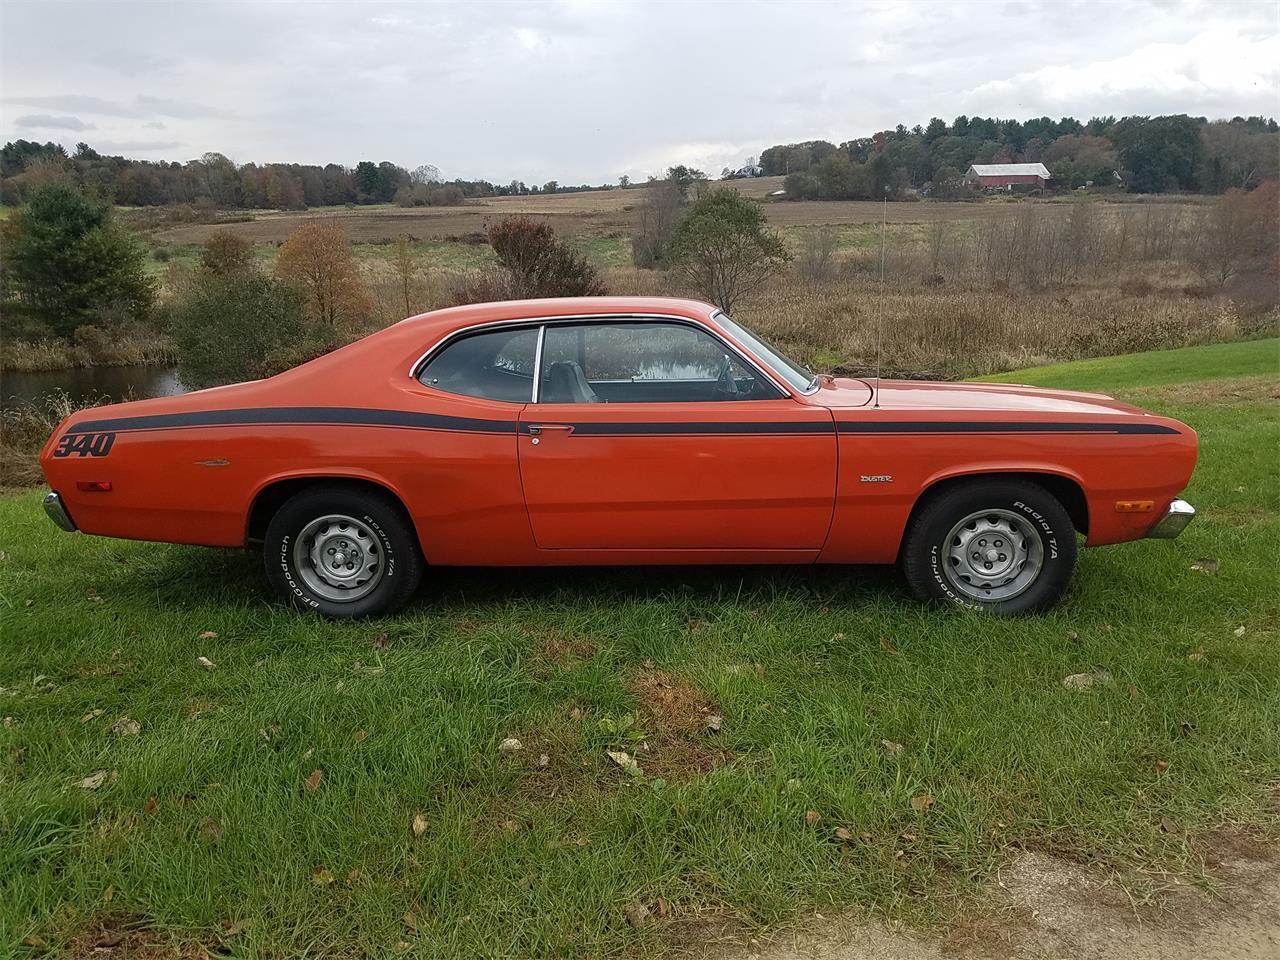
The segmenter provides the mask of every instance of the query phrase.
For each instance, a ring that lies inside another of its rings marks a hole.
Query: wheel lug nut
[[[1000,561],[1004,561],[1008,558],[1003,553],[999,555],[999,559]]]

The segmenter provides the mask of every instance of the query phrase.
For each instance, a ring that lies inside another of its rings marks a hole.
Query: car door
[[[544,328],[535,401],[522,410],[518,456],[526,506],[539,549],[769,550],[817,550],[823,545],[831,519],[835,494],[836,442],[831,412],[793,399],[710,332],[690,322],[606,320],[549,324]]]

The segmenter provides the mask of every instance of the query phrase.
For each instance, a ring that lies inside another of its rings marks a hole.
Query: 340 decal
[[[67,434],[62,436],[53,452],[54,457],[62,458],[74,455],[81,457],[103,457],[108,455],[114,443],[116,434],[113,432],[93,433]]]

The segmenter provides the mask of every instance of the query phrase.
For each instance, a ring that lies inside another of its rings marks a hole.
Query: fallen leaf
[[[353,741],[358,744],[361,743],[369,737],[369,733],[362,729],[355,732],[352,737]]]
[[[428,821],[425,815],[421,813],[416,813],[412,819],[411,828],[414,836],[422,836],[428,828]]]
[[[633,928],[640,928],[651,915],[649,907],[641,903],[635,903],[626,907],[623,912],[626,920]]]
[[[361,876],[361,871],[358,869],[351,869],[347,875],[345,881],[348,886],[352,886],[357,882],[358,882]]]
[[[503,821],[501,825],[504,832],[515,834],[520,830],[520,823],[514,819],[508,818]]]
[[[1110,683],[1113,677],[1105,670],[1098,668],[1091,672],[1069,675],[1061,681],[1063,686],[1072,689],[1086,689],[1098,684]]]
[[[1246,627],[1243,625],[1239,625],[1233,632],[1235,637],[1239,638],[1244,636],[1246,632]]]
[[[886,753],[893,755],[900,754],[904,748],[902,744],[886,739],[882,739],[881,742],[882,746]]]
[[[90,711],[80,718],[80,722],[83,724],[87,723],[103,715],[105,711],[99,707]]]
[[[1190,569],[1194,571],[1206,573],[1214,573],[1218,571],[1219,567],[1219,561],[1214,558],[1200,558],[1191,564]]]
[[[546,768],[549,764],[549,755],[545,753],[539,755],[537,766],[541,768]]]
[[[150,815],[158,808],[158,802],[155,796],[151,796],[144,802],[143,809],[142,807],[144,813]]]
[[[922,812],[931,808],[935,803],[935,799],[930,795],[918,795],[912,798],[910,802],[911,806],[914,810]]]
[[[224,932],[224,938],[236,938],[246,931],[249,925],[247,921],[241,920],[224,920],[222,924]]]
[[[709,715],[706,719],[706,728],[712,732],[718,732],[722,729],[723,718],[719,715]]]
[[[523,745],[518,738],[510,737],[503,740],[499,745],[499,750],[501,754],[508,755],[513,754],[523,749]]]
[[[815,826],[821,819],[821,815],[818,811],[810,809],[811,810],[806,811],[804,818],[805,822],[808,826]]]
[[[569,718],[574,721],[580,721],[582,717],[582,710],[578,707],[573,707],[569,713]]]
[[[140,731],[140,723],[127,717],[123,717],[118,720],[109,728],[111,733],[117,736],[122,737],[137,735]]]
[[[13,716],[5,716],[2,722],[4,727],[10,729],[16,726],[17,722]]]
[[[831,641],[833,643],[844,643],[846,639],[846,634],[842,632],[837,632],[832,636]]]
[[[277,723],[272,723],[267,727],[260,730],[260,735],[265,740],[270,741],[281,732],[281,725]]]
[[[1161,816],[1159,823],[1160,830],[1165,833],[1174,833],[1178,832],[1178,826],[1177,822],[1167,815]]]
[[[1154,765],[1157,772],[1162,773],[1167,770],[1169,766],[1169,762],[1164,759],[1157,759]]]
[[[318,886],[326,886],[332,884],[336,879],[332,871],[327,868],[321,866],[317,866],[313,868],[311,876],[312,882]]]
[[[105,770],[99,770],[79,782],[78,786],[87,790],[98,790],[106,780],[109,772]]]
[[[202,632],[198,635],[198,639],[204,640],[217,638],[219,634],[215,631],[207,630]]]
[[[22,940],[24,946],[39,948],[46,946],[46,941],[38,935],[29,935]]]
[[[196,664],[206,670],[213,670],[215,666],[213,662],[208,658],[204,656],[198,656],[196,659]]]
[[[881,647],[885,652],[894,655],[900,654],[900,651],[888,637],[880,637],[879,642]]]
[[[1193,662],[1200,662],[1205,658],[1206,653],[1203,647],[1199,647],[1187,656],[1188,661]]]
[[[212,818],[205,817],[200,823],[199,829],[202,836],[209,841],[216,841],[220,839],[224,831],[220,823]]]
[[[642,772],[637,760],[625,751],[619,751],[605,750],[606,755],[624,770],[633,775],[638,775]]]
[[[384,632],[377,635],[372,642],[372,647],[379,649],[385,649],[391,644],[387,633]]]
[[[666,919],[669,915],[669,908],[665,898],[659,896],[656,899],[654,912],[659,919]]]
[[[1075,631],[1069,631],[1067,635],[1068,640],[1074,642],[1079,640],[1079,634]]]
[[[319,786],[323,778],[323,771],[317,767],[304,781],[304,788],[309,792],[314,792]]]
[[[402,918],[402,921],[405,927],[412,931],[416,932],[418,928],[418,921],[415,914],[411,911],[405,913]]]
[[[834,829],[833,834],[837,839],[846,842],[852,840],[853,836],[850,830],[844,827],[838,827]]]
[[[103,900],[106,902],[111,902],[114,898],[114,885],[109,884],[103,894]]]

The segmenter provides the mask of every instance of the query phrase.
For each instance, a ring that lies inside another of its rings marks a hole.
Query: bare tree
[[[403,316],[407,317],[413,314],[411,296],[415,278],[420,268],[420,264],[414,252],[411,238],[405,234],[400,234],[395,238],[391,262],[402,295],[404,311]]]
[[[829,225],[822,225],[805,232],[801,242],[801,251],[796,262],[796,269],[799,275],[810,284],[816,286],[829,282],[834,277],[836,265],[835,255],[837,243],[837,231]]]

